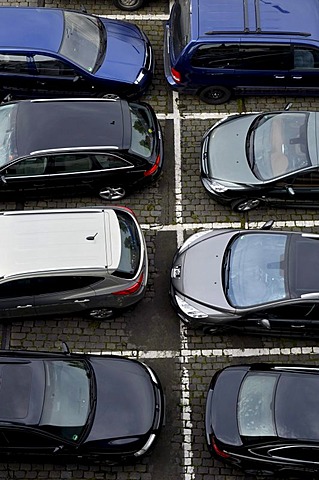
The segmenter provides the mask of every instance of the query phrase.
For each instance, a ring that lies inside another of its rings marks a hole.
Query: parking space
[[[153,44],[156,60],[156,71],[153,85],[144,99],[153,106],[161,123],[165,140],[165,163],[161,179],[154,185],[129,197],[120,203],[133,209],[144,229],[149,255],[149,281],[145,299],[133,309],[114,320],[102,321],[83,318],[55,318],[19,321],[0,326],[2,348],[59,351],[62,341],[67,342],[71,350],[124,355],[139,359],[153,367],[160,377],[166,396],[166,424],[152,454],[136,464],[117,467],[107,467],[103,465],[0,464],[0,479],[40,479],[167,480],[241,480],[248,477],[210,458],[204,435],[204,419],[206,392],[211,378],[216,370],[228,365],[249,362],[319,363],[317,340],[307,339],[293,339],[236,335],[223,335],[211,336],[182,327],[169,302],[168,291],[171,261],[177,247],[183,239],[201,228],[252,227],[270,219],[276,220],[276,228],[302,229],[319,233],[319,220],[316,210],[280,210],[263,208],[244,214],[237,214],[214,202],[203,189],[199,176],[200,141],[205,130],[227,113],[280,109],[291,100],[296,109],[319,109],[319,98],[296,99],[292,98],[250,98],[233,100],[225,105],[212,107],[202,103],[195,97],[173,95],[166,86],[163,71],[163,27],[169,11],[168,0],[150,0],[145,8],[133,14],[124,14],[113,7],[112,0],[92,0],[84,2],[72,0],[46,0],[47,7],[80,8],[83,4],[89,12],[133,21],[145,31]],[[27,200],[23,198],[13,201],[0,203],[0,210],[78,207],[102,204],[98,197],[74,197],[66,194],[65,198]],[[0,0],[0,5],[37,6],[37,0],[24,1]]]

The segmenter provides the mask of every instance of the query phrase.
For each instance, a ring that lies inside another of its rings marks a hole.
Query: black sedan
[[[175,255],[172,266],[170,294],[172,303],[182,321],[191,327],[203,327],[207,332],[212,333],[230,330],[259,334],[282,335],[294,336],[319,335],[319,235],[299,232],[268,231],[273,223],[269,222],[260,230],[242,230],[236,229],[205,231],[199,232],[188,238]]]
[[[280,111],[258,114],[232,115],[218,122],[205,133],[202,143],[201,166],[201,180],[206,190],[214,199],[223,204],[230,205],[233,210],[243,212],[267,204],[285,207],[298,207],[319,208],[319,165],[318,148],[319,144],[318,131],[319,112]]]
[[[40,196],[54,195],[59,192],[64,195],[97,194],[105,200],[119,200],[134,189],[140,188],[151,183],[159,177],[163,163],[163,146],[161,130],[152,107],[145,103],[128,102],[113,96],[107,99],[77,99],[27,100],[7,103],[0,106],[0,193],[11,194],[18,196]]]
[[[243,469],[246,473],[260,475],[282,474],[305,477],[308,473],[319,475],[319,412],[318,408],[319,390],[319,367],[283,365],[256,364],[232,366],[219,371],[215,374],[209,387],[206,404],[205,429],[209,449],[215,458]]]
[[[64,354],[23,351],[0,351],[1,400],[0,405],[0,457],[2,461],[11,457],[35,457],[39,463],[43,460],[92,461],[102,461],[106,463],[118,463],[138,459],[148,452],[157,438],[163,422],[163,396],[161,386],[156,374],[151,368],[137,361],[117,356],[73,354],[66,348]]]

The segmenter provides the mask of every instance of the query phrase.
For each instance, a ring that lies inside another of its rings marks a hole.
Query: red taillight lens
[[[114,292],[111,294],[116,295],[129,295],[135,293],[140,289],[144,276],[144,272],[142,272],[137,281],[135,284],[128,288],[120,291]]]
[[[215,453],[219,456],[223,458],[229,458],[230,455],[219,448],[216,444],[216,442],[213,436],[211,436],[211,443]]]
[[[158,155],[154,164],[150,169],[144,172],[144,176],[148,176],[152,175],[158,170],[160,162],[160,156]]]
[[[171,74],[173,78],[176,83],[180,83],[181,81],[181,75],[178,71],[173,68],[171,68]]]

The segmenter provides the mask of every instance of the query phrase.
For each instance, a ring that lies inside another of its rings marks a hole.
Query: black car
[[[319,412],[318,408],[319,390],[319,366],[301,366],[285,365],[255,364],[231,366],[218,371],[213,377],[207,394],[205,424],[206,437],[210,451],[215,458],[242,469],[247,473],[259,475],[286,474],[300,475],[304,478],[307,473],[319,474]]]
[[[319,187],[318,124],[319,116],[318,112],[298,111],[276,111],[267,113],[254,114],[232,115],[218,122],[205,133],[202,143],[201,166],[201,180],[208,193],[219,202],[230,206],[236,211],[247,211],[261,205],[273,205],[287,207],[319,208]]]
[[[170,294],[173,306],[184,323],[192,328],[201,327],[209,333],[232,331],[252,333],[262,335],[319,336],[319,234],[273,230],[268,231],[273,222],[269,222],[260,230],[224,229],[199,232],[188,238],[176,253],[172,264]]]
[[[147,453],[157,438],[163,422],[163,395],[160,383],[154,371],[149,367],[135,360],[109,355],[90,355],[69,353],[67,346],[62,354],[25,351],[0,351],[0,372],[1,383],[0,396],[0,460],[21,457],[35,457],[39,463],[43,460],[102,461],[106,463],[117,463],[137,459]]]
[[[0,106],[0,193],[33,194],[37,196],[54,194],[59,190],[65,194],[95,193],[107,200],[119,200],[134,189],[142,187],[157,179],[161,171],[163,162],[163,150],[161,129],[153,110],[148,104],[127,102],[116,97],[107,99],[76,99],[30,100],[11,102]]]

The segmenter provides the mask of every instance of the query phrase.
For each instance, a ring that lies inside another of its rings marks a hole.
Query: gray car
[[[196,233],[187,240],[176,253],[172,264],[170,295],[173,306],[184,323],[193,328],[203,327],[206,332],[213,333],[230,330],[262,334],[297,336],[310,335],[319,335],[319,235],[296,232],[268,231],[273,222],[269,222],[260,230],[246,230],[234,229],[205,231]]]
[[[8,211],[0,213],[0,243],[2,254],[0,262],[0,318],[6,320],[36,316],[74,314],[87,314],[94,318],[109,318],[122,309],[133,305],[143,298],[148,276],[148,266],[146,246],[142,231],[132,211],[124,207],[92,207],[79,209],[57,209],[25,211]]]

